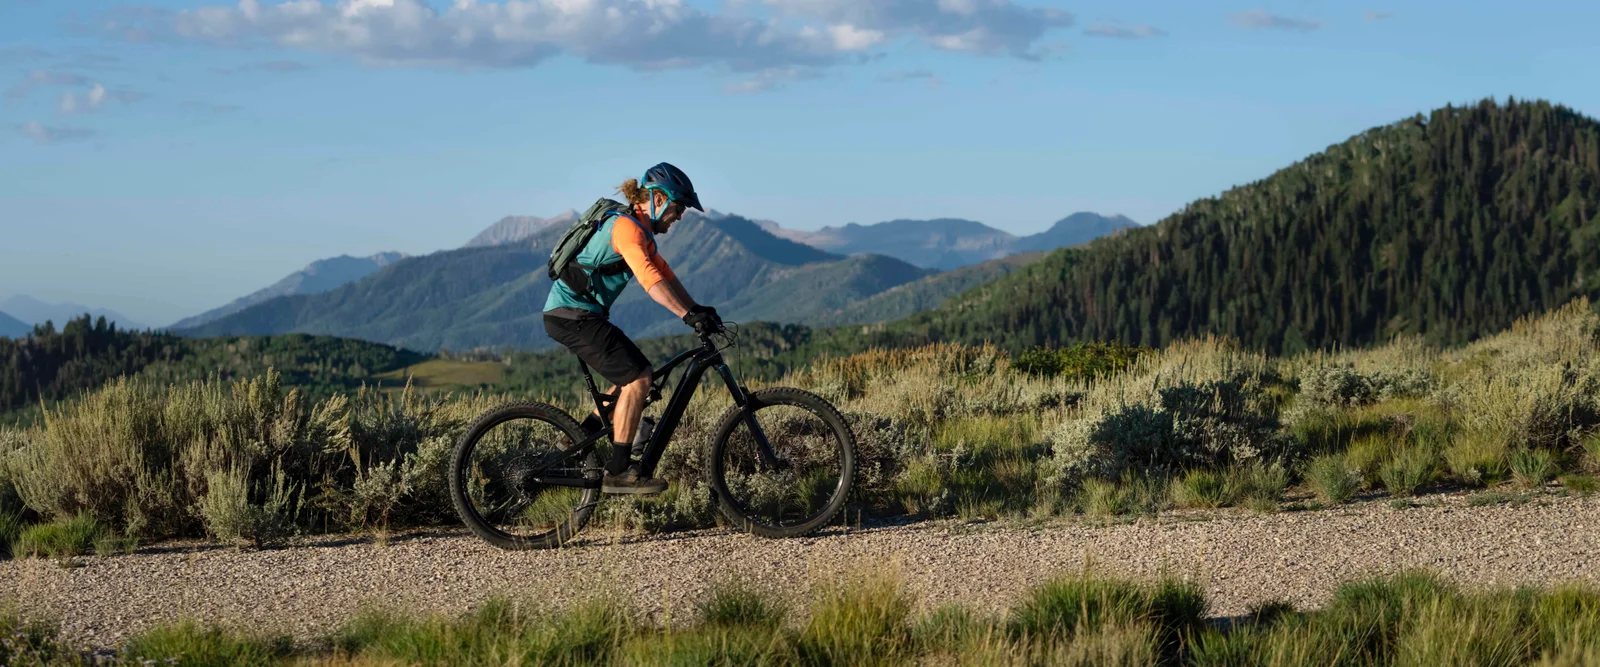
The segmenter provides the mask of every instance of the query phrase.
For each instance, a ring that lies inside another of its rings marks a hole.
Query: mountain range
[[[32,326],[22,321],[3,312],[0,312],[0,337],[9,338],[19,338],[25,336],[32,331]]]
[[[146,329],[145,325],[112,310],[71,303],[59,303],[47,302],[27,295],[17,294],[0,301],[0,311],[28,325],[29,331],[34,324],[50,322],[58,329],[66,322],[87,313],[94,318],[103,317],[125,330]]]
[[[535,349],[553,345],[544,332],[540,313],[549,284],[542,271],[552,245],[575,217],[572,211],[548,218],[512,215],[493,224],[461,248],[391,262],[332,289],[271,294],[271,287],[216,311],[182,321],[172,329],[187,336],[270,334],[296,332],[348,336],[421,350],[510,346]],[[906,249],[970,245],[966,238],[988,235],[1013,248],[1048,238],[1076,239],[1088,230],[1121,228],[1130,221],[1083,213],[1058,222],[1051,232],[1020,239],[974,222],[965,223],[960,234],[941,234],[942,224],[891,223],[897,231],[879,237],[900,239],[881,253],[835,253],[771,233],[776,224],[713,211],[692,215],[659,238],[661,251],[695,297],[716,306],[727,320],[814,324],[875,322],[932,307],[953,293],[1010,271],[1023,259],[946,271],[921,266],[893,255]],[[612,320],[636,337],[667,334],[684,326],[640,291],[631,290],[612,308]],[[279,284],[304,284],[297,274]]]
[[[464,349],[482,346],[546,347],[552,344],[543,328],[541,313],[550,283],[544,273],[550,247],[565,229],[553,226],[519,242],[443,251],[402,260],[358,281],[321,294],[282,296],[201,325],[177,331],[188,336],[301,332],[353,337],[420,350]],[[682,221],[668,234],[658,236],[659,248],[690,292],[707,303],[717,304],[728,319],[779,315],[793,320],[819,314],[931,273],[887,256],[845,257],[773,236],[749,220],[732,215],[719,217],[699,216]],[[639,290],[630,290],[612,307],[611,320],[637,337],[680,330],[685,326]]]
[[[851,223],[841,227],[827,227],[814,231],[784,229],[768,221],[764,227],[773,234],[832,252],[847,255],[869,253],[887,255],[926,268],[949,270],[1026,252],[1045,251],[1076,245],[1126,229],[1139,227],[1137,223],[1121,215],[1108,217],[1094,213],[1080,212],[1057,221],[1045,232],[1019,237],[972,220],[947,218],[928,220],[899,219],[870,225]]]
[[[224,317],[280,296],[317,294],[328,291],[365,277],[408,256],[403,253],[395,252],[382,252],[366,257],[353,257],[346,255],[315,261],[299,271],[289,275],[270,286],[235,300],[225,305],[179,321],[167,327],[174,330],[192,328]]]

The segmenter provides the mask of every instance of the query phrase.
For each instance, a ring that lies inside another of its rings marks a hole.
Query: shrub
[[[1117,479],[1127,472],[1149,475],[1198,468],[1208,468],[1284,455],[1288,442],[1277,435],[1278,422],[1269,402],[1252,377],[1240,375],[1224,381],[1209,381],[1197,384],[1184,382],[1157,390],[1155,404],[1133,403],[1084,418],[1063,422],[1047,436],[1053,452],[1052,471],[1045,480],[1071,488],[1088,478]]]
[[[272,488],[266,488],[266,479],[257,484],[253,495],[247,470],[236,468],[231,471],[211,471],[207,476],[207,490],[199,509],[209,534],[224,542],[238,544],[248,543],[258,547],[276,544],[293,534],[299,507],[299,487],[289,487],[285,474],[280,470],[275,474]],[[251,495],[259,497],[260,501],[251,501]]]
[[[1030,348],[1018,355],[1013,363],[1017,369],[1028,375],[1050,377],[1064,376],[1073,379],[1095,379],[1110,376],[1124,371],[1142,356],[1153,351],[1143,346],[1130,346],[1118,341],[1103,342],[1095,341],[1060,349],[1039,347]]]

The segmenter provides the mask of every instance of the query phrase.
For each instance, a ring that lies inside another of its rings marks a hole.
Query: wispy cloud
[[[42,87],[51,86],[83,86],[91,83],[87,78],[80,75],[70,73],[41,70],[33,70],[25,77],[24,81],[7,90],[4,96],[7,102],[15,102],[23,100],[35,90]]]
[[[280,74],[297,72],[309,70],[309,66],[295,61],[287,60],[275,60],[263,62],[250,63],[234,67],[215,69],[218,73],[228,75],[257,72],[276,73]]]
[[[56,126],[47,126],[35,121],[30,121],[15,127],[21,134],[32,139],[39,144],[50,144],[65,141],[90,138],[98,134],[93,130],[83,128]]]
[[[729,87],[733,93],[766,88],[779,81],[808,77],[795,74],[861,62],[861,56],[900,40],[951,52],[1038,59],[1040,40],[1049,30],[1071,26],[1074,18],[1063,10],[1020,6],[1009,0],[760,0],[771,12],[759,18],[736,7],[715,12],[675,0],[518,0],[503,3],[455,0],[445,9],[421,0],[300,0],[273,3],[243,0],[236,6],[211,5],[179,11],[132,7],[99,15],[95,27],[107,35],[130,40],[168,39],[231,46],[267,44],[294,51],[342,54],[370,64],[462,68],[526,68],[564,54],[592,63],[641,70],[711,67],[750,77]]]
[[[1377,10],[1378,11],[1365,11],[1362,18],[1366,22],[1378,22],[1388,20],[1395,17],[1394,12]]]
[[[746,78],[726,84],[722,88],[723,92],[731,94],[749,94],[761,92],[792,82],[823,78],[823,69],[807,67],[788,67],[786,68],[771,68],[758,71]]]
[[[92,84],[89,90],[81,94],[69,92],[64,94],[58,104],[58,112],[64,115],[94,112],[108,99],[108,90],[101,84],[97,82]]]
[[[1251,30],[1268,29],[1290,30],[1306,32],[1315,30],[1323,26],[1321,21],[1280,16],[1272,14],[1264,10],[1257,9],[1231,14],[1229,18],[1230,23],[1239,28]]]
[[[1146,24],[1139,24],[1128,26],[1124,26],[1105,24],[1095,24],[1085,29],[1085,34],[1092,36],[1137,40],[1165,36],[1166,32]]]

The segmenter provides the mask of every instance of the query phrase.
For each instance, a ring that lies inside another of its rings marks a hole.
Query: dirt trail
[[[1600,581],[1600,498],[1543,497],[1524,504],[1469,508],[1460,495],[1418,499],[1442,505],[1395,509],[1382,500],[1331,510],[1256,515],[1231,511],[1199,516],[1191,513],[1104,527],[1068,520],[1044,527],[924,522],[827,533],[809,538],[775,541],[717,530],[618,540],[593,537],[587,543],[559,551],[505,553],[460,532],[399,536],[385,546],[362,539],[328,540],[283,549],[235,552],[230,549],[166,547],[105,559],[91,557],[72,569],[42,560],[0,561],[0,598],[15,597],[26,611],[59,619],[65,639],[90,646],[107,646],[150,624],[187,617],[291,632],[303,640],[330,632],[365,602],[380,602],[412,611],[458,613],[496,593],[561,604],[598,585],[633,591],[636,608],[656,619],[685,619],[708,583],[738,573],[765,587],[803,597],[815,581],[830,579],[853,566],[897,567],[921,609],[952,601],[999,611],[1028,586],[1058,573],[1079,571],[1087,558],[1103,574],[1149,576],[1167,567],[1199,577],[1210,597],[1213,615],[1239,615],[1253,602],[1279,597],[1304,607],[1319,605],[1340,581],[1410,567],[1429,567],[1470,586]]]

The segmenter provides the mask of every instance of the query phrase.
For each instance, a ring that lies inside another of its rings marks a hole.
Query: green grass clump
[[[1510,455],[1510,462],[1513,478],[1518,485],[1529,489],[1542,487],[1560,471],[1552,453],[1546,450],[1523,448],[1515,451]]]
[[[1379,476],[1385,487],[1391,494],[1403,496],[1414,495],[1417,491],[1433,481],[1438,471],[1438,455],[1433,449],[1425,445],[1413,443],[1408,443],[1393,452],[1392,456],[1380,465]]]
[[[1179,507],[1188,508],[1215,508],[1232,505],[1238,496],[1238,491],[1227,474],[1203,469],[1195,469],[1187,472],[1172,482],[1171,495],[1174,504]]]
[[[46,557],[58,560],[66,560],[89,553],[95,549],[97,543],[110,535],[110,531],[86,513],[80,513],[72,518],[48,523],[32,525],[24,528],[14,542],[13,550],[16,557]]]
[[[121,656],[132,664],[176,665],[180,667],[221,665],[266,666],[279,664],[291,654],[292,638],[282,635],[249,636],[212,626],[205,627],[189,621],[177,624],[158,627],[135,635],[126,641],[120,652]]]
[[[1447,467],[1457,480],[1468,486],[1490,486],[1505,480],[1509,473],[1508,450],[1505,438],[1491,432],[1469,432],[1458,435],[1445,449],[1444,456]]]
[[[1098,517],[1114,517],[1129,513],[1133,507],[1130,493],[1128,489],[1114,482],[1098,479],[1085,480],[1079,491],[1077,504],[1086,515]]]
[[[1348,465],[1343,454],[1325,454],[1312,459],[1305,472],[1305,479],[1322,502],[1328,504],[1342,504],[1348,501],[1360,487],[1361,479],[1359,473]]]
[[[786,607],[781,600],[743,585],[723,583],[713,587],[709,595],[698,604],[697,611],[701,622],[708,625],[734,627],[743,626],[767,628],[775,628],[781,624],[787,613]]]
[[[849,584],[825,586],[810,610],[810,617],[797,640],[797,648],[804,662],[827,664],[877,664],[901,661],[908,656],[912,647],[910,628],[907,621],[912,602],[904,593],[897,578],[887,575],[860,577]]]
[[[1567,491],[1581,495],[1588,495],[1600,491],[1600,480],[1593,476],[1576,474],[1568,474],[1560,477],[1559,481]]]
[[[1208,606],[1204,593],[1196,583],[1165,578],[1152,585],[1140,585],[1124,581],[1085,576],[1056,578],[1032,589],[1009,612],[1006,627],[1012,637],[1027,641],[1046,640],[1070,642],[1078,637],[1111,628],[1145,626],[1153,629],[1163,645],[1173,649],[1184,634],[1193,631],[1203,623]]]

